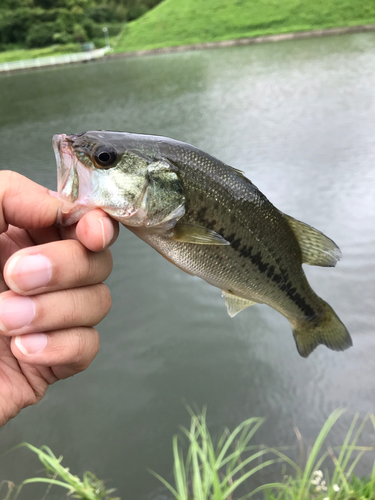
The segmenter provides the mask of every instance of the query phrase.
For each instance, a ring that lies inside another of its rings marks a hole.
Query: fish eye
[[[109,146],[99,146],[96,150],[94,154],[94,160],[98,167],[109,168],[114,164],[117,158],[117,154],[113,147]]]

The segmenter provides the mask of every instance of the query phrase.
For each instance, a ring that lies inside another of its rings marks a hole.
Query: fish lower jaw
[[[69,226],[79,221],[87,212],[91,210],[96,207],[90,207],[85,203],[78,201],[73,203],[66,200],[60,199],[60,204],[57,215],[56,224],[61,227]]]
[[[105,211],[113,218],[121,223],[126,226],[139,227],[146,226],[147,220],[147,214],[145,210],[141,209],[136,209],[132,208],[126,209],[110,209],[106,208]]]

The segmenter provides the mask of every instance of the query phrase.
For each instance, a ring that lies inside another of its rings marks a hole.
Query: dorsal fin
[[[245,175],[244,171],[238,169],[234,167],[230,167],[230,168],[242,176],[246,176]]]
[[[241,311],[246,308],[256,303],[240,297],[239,297],[231,293],[222,290],[222,295],[225,299],[225,305],[227,306],[227,310],[230,317],[233,317]]]
[[[243,171],[230,166],[230,168],[236,172],[238,176],[245,180],[251,184],[253,183],[246,177],[245,172],[243,172]]]
[[[285,214],[283,214],[294,233],[299,244],[302,254],[302,262],[311,265],[326,267],[334,267],[341,257],[341,252],[338,246],[329,238],[319,231],[312,227]]]

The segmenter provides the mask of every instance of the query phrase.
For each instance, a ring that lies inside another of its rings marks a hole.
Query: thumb
[[[49,190],[19,174],[11,171],[2,171],[0,174],[0,234],[8,230],[8,224],[24,229],[33,229],[51,226],[55,223],[59,205],[59,201],[49,194]]]

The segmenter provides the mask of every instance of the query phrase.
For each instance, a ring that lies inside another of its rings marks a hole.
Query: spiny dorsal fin
[[[233,317],[241,311],[246,308],[256,303],[222,290],[222,295],[225,299],[225,304],[227,307],[227,311],[230,317]]]
[[[245,172],[242,171],[233,167],[229,167],[233,170],[238,174],[238,176],[245,180],[251,184],[253,183],[246,177]]]
[[[293,231],[300,246],[302,254],[302,261],[307,264],[325,267],[334,267],[341,257],[341,252],[337,245],[329,238],[319,231],[310,226],[287,215],[283,214]]]
[[[181,223],[179,222],[174,226],[173,231],[173,240],[181,242],[197,244],[208,245],[231,245],[228,241],[216,232],[199,225]]]
[[[243,176],[245,175],[244,171],[238,169],[234,167],[229,167],[233,170],[239,174],[241,174]]]

